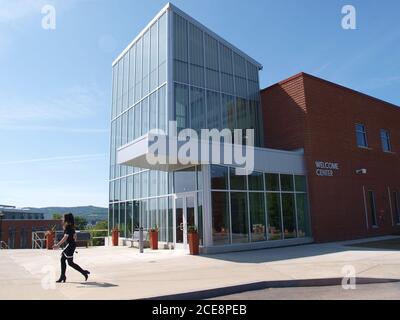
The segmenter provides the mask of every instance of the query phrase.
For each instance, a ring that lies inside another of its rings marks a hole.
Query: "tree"
[[[81,216],[77,216],[74,218],[75,222],[75,228],[78,230],[82,230],[86,229],[87,223],[87,222],[86,218],[85,218]]]
[[[106,237],[108,234],[108,221],[107,220],[101,221],[97,222],[97,224],[89,229],[89,230],[93,230],[91,233],[93,238],[94,237],[96,236],[102,237],[102,236]],[[92,244],[94,246],[100,246],[104,245],[104,239],[98,238],[97,239],[93,239]],[[95,232],[95,230],[107,230],[105,231],[99,232]]]
[[[54,213],[52,217],[53,217],[54,220],[61,220],[63,218],[62,214],[56,213]]]

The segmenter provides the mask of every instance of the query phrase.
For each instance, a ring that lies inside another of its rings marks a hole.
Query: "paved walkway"
[[[79,249],[74,261],[92,272],[87,283],[82,280],[82,276],[74,270],[67,268],[67,283],[53,285],[59,274],[59,263],[60,251],[36,250],[0,250],[0,299],[129,299],[146,298],[236,286],[263,281],[339,278],[343,277],[342,268],[349,265],[354,266],[358,277],[400,279],[400,251],[362,248],[343,246],[352,242],[340,242],[342,243],[316,244],[293,247],[211,255],[207,256],[189,256],[177,251],[160,250],[156,251],[147,250],[141,255],[137,250],[125,247],[103,247],[84,249]],[[378,238],[389,239],[390,237]]]

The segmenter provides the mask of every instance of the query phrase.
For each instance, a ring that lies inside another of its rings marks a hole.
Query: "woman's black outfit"
[[[66,262],[67,260],[69,266],[73,268],[82,274],[85,278],[87,281],[88,275],[90,272],[86,270],[83,270],[80,266],[73,262],[73,256],[76,248],[76,244],[74,236],[75,234],[75,230],[69,225],[64,229],[64,234],[69,236],[68,237],[66,243],[67,243],[66,247],[63,249],[61,257],[61,274],[60,278],[58,282],[61,282],[66,280]]]

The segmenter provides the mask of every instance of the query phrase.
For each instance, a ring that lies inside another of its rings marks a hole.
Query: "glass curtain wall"
[[[308,201],[305,176],[288,174],[254,172],[248,176],[236,176],[234,168],[213,165],[210,169],[211,177],[212,235],[214,245],[221,245],[252,242],[281,240],[293,238],[301,238],[311,236],[308,206]]]
[[[168,187],[169,176],[167,172],[151,171],[116,164],[117,149],[147,133],[151,129],[159,128],[166,131],[167,125],[167,38],[167,25],[168,13],[166,12],[158,18],[128,50],[117,62],[113,67],[111,137],[110,145],[111,151],[109,194],[110,203],[109,208],[109,230],[114,227],[120,227],[122,237],[131,237],[141,221],[146,229],[155,226],[160,226],[160,241],[167,241],[168,233],[168,227],[167,222],[172,212],[168,211],[169,192]]]
[[[238,53],[177,13],[173,13],[173,74],[175,96],[174,101],[174,118],[178,124],[178,129],[191,128],[197,131],[203,128],[216,129],[228,128],[233,129],[255,129],[255,146],[262,146],[262,130],[259,88],[258,67]]]

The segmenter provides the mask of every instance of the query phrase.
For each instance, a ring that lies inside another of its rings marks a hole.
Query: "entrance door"
[[[186,194],[184,195],[177,195],[175,202],[175,247],[178,249],[187,249],[187,235],[188,227],[196,225],[197,221],[196,210],[196,199],[195,194]]]

